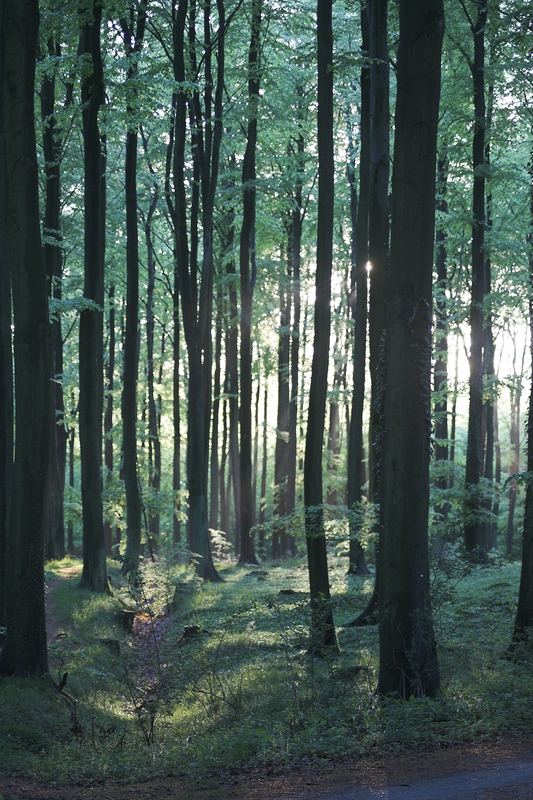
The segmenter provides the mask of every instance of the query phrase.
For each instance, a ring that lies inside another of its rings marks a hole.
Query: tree
[[[123,568],[125,574],[138,569],[141,546],[141,502],[137,463],[137,387],[139,352],[138,336],[139,332],[139,252],[137,214],[137,157],[138,145],[137,100],[138,56],[142,48],[146,24],[147,0],[140,0],[138,7],[130,6],[128,16],[121,20],[126,56],[128,60],[127,79],[130,89],[127,111],[128,127],[126,137],[125,190],[126,198],[126,258],[127,280],[126,324],[124,358],[124,377],[122,399],[124,468],[124,480],[126,493],[127,539]]]
[[[49,333],[46,275],[43,260],[40,227],[34,108],[35,69],[39,20],[39,9],[36,0],[9,3],[2,0],[0,4],[0,117],[3,133],[0,195],[6,199],[6,241],[5,264],[9,263],[13,298],[15,405],[15,455],[11,487],[11,505],[9,518],[7,596],[6,609],[7,633],[0,663],[0,672],[10,675],[39,677],[48,671],[44,603],[44,576],[43,559],[45,535],[44,525],[46,504],[47,472],[51,427]]]
[[[55,71],[49,68],[44,73],[41,84],[41,109],[43,132],[44,169],[46,178],[45,191],[45,210],[43,222],[44,241],[43,246],[45,267],[49,283],[49,296],[60,302],[62,295],[62,278],[63,256],[61,242],[61,162],[63,142],[63,132],[57,120]],[[64,423],[64,406],[62,380],[63,376],[63,348],[61,316],[57,313],[52,321],[50,344],[51,380],[50,391],[51,412],[56,424],[51,427],[51,438],[49,463],[48,510],[48,538],[46,544],[46,556],[51,559],[61,559],[65,556],[64,497],[66,454],[66,431]],[[61,49],[55,34],[50,34],[47,44],[48,56],[52,61],[61,57]],[[73,84],[69,82],[66,93],[66,107],[72,103]]]
[[[435,695],[439,689],[439,672],[430,607],[428,542],[431,369],[432,272],[435,212],[435,182],[437,127],[440,89],[440,63],[444,21],[443,0],[400,0],[400,28],[391,219],[391,264],[387,310],[384,401],[383,467],[381,489],[381,514],[382,532],[380,557],[379,622],[380,663],[378,689],[381,695],[397,694],[401,697]]]
[[[353,369],[353,386],[348,446],[347,506],[355,511],[362,500],[363,470],[363,410],[364,406],[367,324],[368,282],[367,265],[368,261],[369,167],[370,133],[370,65],[366,60],[361,67],[360,88],[361,93],[360,122],[359,196],[357,196],[353,135],[349,137],[350,153],[347,174],[350,193],[351,240],[351,279],[350,306],[353,323],[353,342],[352,347]],[[358,539],[359,527],[353,520],[350,525],[349,564],[348,573],[361,575],[368,574],[363,549]],[[368,6],[361,6],[362,55],[368,55],[369,39]]]
[[[248,57],[248,117],[245,154],[242,169],[243,212],[239,254],[241,301],[240,322],[241,341],[240,346],[240,405],[239,410],[240,432],[240,563],[257,563],[251,531],[252,523],[252,351],[251,328],[252,300],[257,268],[256,257],[255,225],[256,217],[256,167],[257,121],[260,81],[260,44],[262,0],[252,0],[251,36]]]
[[[469,19],[474,45],[474,58],[470,65],[473,80],[474,118],[474,131],[472,147],[473,184],[472,263],[472,280],[470,318],[471,341],[470,358],[468,436],[466,456],[464,541],[466,549],[474,558],[485,559],[486,547],[482,514],[482,501],[479,484],[482,473],[483,449],[482,424],[483,408],[483,359],[484,321],[483,304],[487,289],[485,255],[484,251],[486,215],[485,208],[485,141],[486,118],[485,83],[485,33],[488,11],[488,0],[476,0],[477,15],[475,20]]]
[[[100,0],[90,0],[81,18],[80,53],[88,56],[81,83],[82,111],[82,127],[84,147],[84,201],[85,217],[84,240],[84,297],[89,303],[81,312],[79,342],[79,426],[81,457],[81,483],[83,514],[83,569],[80,586],[99,593],[107,590],[106,552],[103,519],[102,482],[103,346],[104,268],[105,243],[105,154],[103,149],[98,119],[99,111],[104,102],[104,86],[100,34],[102,7]]]
[[[527,422],[527,465],[528,479],[527,483],[522,545],[522,560],[518,603],[513,634],[512,647],[518,643],[530,640],[533,627],[533,482],[532,478],[533,472],[533,380],[530,389],[529,407]],[[528,248],[529,284],[529,309],[530,351],[531,361],[533,365],[533,145],[532,147],[529,167],[530,183],[529,214],[530,218],[530,228],[527,238]]]
[[[188,523],[188,545],[195,555],[197,574],[206,579],[218,581],[219,577],[212,560],[208,523],[209,432],[211,412],[211,360],[212,356],[211,325],[214,271],[214,203],[218,180],[222,126],[222,103],[224,80],[225,33],[226,25],[223,0],[217,0],[218,29],[215,40],[211,39],[211,2],[204,4],[204,56],[202,60],[205,82],[203,86],[203,105],[198,81],[201,67],[196,58],[196,4],[191,4],[189,16],[189,61],[194,88],[189,99],[193,180],[190,214],[191,218],[190,248],[188,230],[185,176],[187,97],[184,85],[186,78],[184,51],[184,37],[187,14],[187,0],[180,0],[176,9],[173,5],[174,76],[179,87],[175,95],[173,172],[176,267],[175,292],[181,296],[182,317],[188,357],[189,381],[187,416],[187,479],[189,504]],[[200,198],[202,231],[202,268],[198,276],[198,214]],[[213,50],[216,44],[217,59],[216,77],[213,73]]]
[[[334,192],[333,102],[333,53],[332,0],[317,0],[318,135],[318,215],[316,257],[316,293],[314,315],[315,327],[304,466],[305,527],[312,613],[309,651],[320,655],[326,649],[338,649],[331,603],[324,522],[322,461],[331,319],[330,303],[333,248]]]

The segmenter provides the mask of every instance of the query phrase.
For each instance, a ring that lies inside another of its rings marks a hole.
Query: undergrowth
[[[375,695],[377,672],[377,629],[348,626],[370,597],[373,580],[345,576],[345,560],[332,558],[331,578],[341,655],[329,660],[311,659],[306,653],[309,620],[306,566],[298,559],[257,569],[221,565],[224,584],[200,584],[184,566],[156,565],[146,569],[133,594],[110,563],[113,596],[95,596],[78,589],[80,563],[55,563],[46,566],[57,632],[50,649],[50,679],[33,682],[4,679],[0,682],[0,744],[2,773],[38,776],[41,780],[70,781],[86,777],[131,779],[172,772],[192,776],[258,764],[287,763],[306,757],[321,759],[424,747],[443,747],[470,740],[533,732],[533,687],[530,658],[510,660],[504,657],[511,633],[519,575],[519,564],[501,562],[464,571],[457,559],[443,565],[433,578],[433,602],[444,689],[439,700],[379,701]],[[121,613],[128,605],[141,613],[132,634],[120,625]]]

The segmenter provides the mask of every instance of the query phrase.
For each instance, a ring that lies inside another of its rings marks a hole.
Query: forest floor
[[[82,783],[61,786],[41,785],[34,781],[21,779],[0,779],[0,800],[132,800],[229,800],[370,800],[381,798],[388,800],[530,800],[533,796],[533,738],[528,741],[513,739],[482,745],[454,747],[444,750],[397,757],[364,759],[355,762],[344,760],[324,766],[300,765],[283,772],[256,770],[230,776],[212,777],[202,789],[198,784],[171,777],[131,784],[109,783],[104,784]]]
[[[506,655],[515,609],[520,565],[501,560],[473,570],[456,558],[434,572],[431,585],[443,680],[443,695],[436,700],[379,701],[374,694],[377,670],[377,630],[349,625],[371,593],[373,579],[346,577],[344,560],[331,553],[332,586],[341,655],[333,659],[312,659],[305,653],[309,621],[306,566],[298,560],[252,568],[220,564],[225,583],[209,586],[197,581],[186,567],[161,563],[146,566],[141,587],[132,594],[121,578],[117,562],[109,562],[113,596],[95,596],[78,588],[81,563],[76,559],[47,564],[47,611],[51,680],[30,682],[11,679],[0,681],[0,797],[39,800],[185,798],[193,800],[360,800],[382,796],[388,800],[533,799],[533,783],[526,775],[533,762],[533,708],[532,653],[523,653],[511,661]],[[132,630],[121,624],[132,606],[137,610]],[[63,693],[56,688],[67,672]],[[486,782],[485,794],[473,793]],[[512,782],[511,795],[502,784]]]

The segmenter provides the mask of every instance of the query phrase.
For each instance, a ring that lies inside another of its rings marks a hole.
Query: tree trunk
[[[437,129],[440,88],[440,65],[444,20],[443,0],[400,0],[400,30],[392,192],[391,268],[386,337],[382,493],[381,498],[382,535],[380,556],[379,621],[380,661],[378,691],[381,695],[396,694],[406,699],[412,696],[435,696],[439,689],[439,673],[430,602],[428,540],[430,435],[431,423],[431,372],[432,282],[435,211],[435,180]]]
[[[159,437],[160,409],[155,393],[154,334],[155,330],[154,301],[156,270],[155,255],[153,239],[152,220],[157,207],[159,196],[157,183],[154,183],[150,204],[144,223],[144,228],[147,256],[147,266],[148,276],[146,310],[146,362],[148,405],[148,446],[149,468],[149,483],[153,493],[153,507],[149,513],[148,528],[150,540],[155,543],[159,542],[160,532],[159,496],[161,484],[161,443]]]
[[[175,103],[173,172],[176,261],[175,288],[179,288],[184,333],[187,350],[189,373],[187,420],[188,545],[193,557],[197,574],[204,579],[220,580],[213,563],[209,533],[208,504],[209,436],[211,412],[211,361],[212,357],[211,322],[213,299],[214,256],[213,249],[214,202],[218,178],[220,147],[222,136],[222,101],[224,81],[225,23],[223,0],[217,0],[219,26],[216,38],[217,67],[216,80],[212,72],[211,11],[211,2],[204,2],[204,45],[202,98],[198,82],[187,98],[184,91],[178,91]],[[187,17],[187,0],[180,0],[174,18],[174,79],[181,85],[186,79],[184,52],[184,36]],[[185,178],[187,118],[188,101],[193,173],[193,184],[190,208],[190,250],[187,224],[188,208],[185,191]],[[189,15],[189,66],[196,82],[199,67],[196,62],[196,5],[192,2]],[[198,212],[201,198],[202,259],[201,280],[198,284]]]
[[[10,509],[7,557],[8,565],[6,607],[7,632],[0,663],[0,672],[5,675],[40,677],[48,671],[45,622],[43,553],[45,540],[47,472],[51,428],[49,330],[46,276],[41,241],[34,111],[35,67],[38,39],[39,13],[37,0],[22,0],[14,4],[3,0],[0,4],[0,116],[3,139],[0,155],[2,159],[0,194],[4,198],[0,203],[6,214],[1,225],[6,237],[5,260],[10,265],[13,306],[13,323],[15,394],[15,455],[10,492]]]
[[[530,640],[533,627],[533,482],[531,478],[527,481],[522,546],[522,560],[520,584],[517,610],[513,635],[513,643],[518,643]],[[531,363],[533,368],[533,147],[532,147],[529,165],[530,185],[530,229],[527,237],[529,272],[529,317],[530,339],[530,353]],[[533,381],[530,388],[529,408],[527,422],[527,469],[529,474],[533,474]]]
[[[268,460],[268,426],[267,422],[268,406],[268,371],[265,375],[263,405],[262,458],[260,488],[260,497],[259,520],[260,529],[259,534],[259,547],[260,555],[265,555],[265,532],[264,528],[266,519],[266,504],[267,482]]]
[[[126,241],[126,321],[122,402],[124,465],[124,481],[126,497],[127,538],[122,573],[127,574],[138,571],[141,548],[142,509],[137,462],[137,388],[139,353],[139,252],[137,210],[137,180],[138,124],[134,119],[138,111],[137,83],[138,75],[138,56],[142,48],[146,19],[147,0],[140,0],[134,32],[126,20],[122,21],[126,56],[129,62],[126,77],[129,88],[129,99],[126,111],[127,123],[125,165]],[[133,27],[134,9],[133,5],[129,10],[130,23]]]
[[[478,0],[476,21],[472,28],[474,43],[474,60],[472,64],[474,107],[473,165],[472,287],[471,292],[470,322],[471,336],[469,390],[469,408],[465,479],[464,545],[470,557],[476,560],[483,560],[487,557],[482,514],[483,503],[479,484],[482,473],[483,445],[482,436],[483,398],[483,306],[486,290],[484,242],[485,222],[485,137],[486,115],[485,92],[485,31],[488,9],[488,0]]]
[[[6,627],[6,612],[7,546],[9,534],[9,509],[11,502],[11,487],[13,467],[13,426],[14,422],[13,409],[13,376],[12,353],[12,334],[11,330],[12,320],[11,287],[9,256],[7,244],[7,165],[5,154],[3,101],[0,94],[0,469],[2,477],[0,481],[0,627]],[[4,9],[0,2],[0,9],[2,13],[1,22],[4,23]],[[5,44],[1,44],[0,57],[3,56]],[[1,68],[4,61],[0,61]]]
[[[434,369],[434,385],[435,401],[434,408],[435,442],[434,455],[437,471],[435,479],[435,488],[441,491],[448,489],[449,479],[448,404],[448,329],[446,292],[448,288],[446,216],[448,212],[447,196],[448,164],[447,144],[445,142],[437,161],[437,196],[436,207],[441,216],[436,232],[436,266],[437,280],[435,288],[435,315],[436,319],[435,338],[436,355]],[[443,519],[448,515],[449,505],[445,502],[437,502],[435,509],[439,517]]]
[[[276,559],[287,554],[287,534],[286,530],[288,467],[289,454],[288,449],[290,401],[289,387],[290,371],[289,365],[290,355],[290,294],[286,274],[281,274],[279,282],[279,302],[280,318],[278,340],[278,363],[277,367],[278,397],[275,455],[275,492],[276,518],[273,522],[272,535],[272,557]],[[289,224],[288,229],[288,254],[292,253],[291,228]]]
[[[300,286],[301,252],[303,213],[302,195],[303,191],[303,180],[304,138],[301,131],[297,137],[296,154],[296,177],[294,191],[294,203],[291,222],[291,247],[290,284],[292,315],[290,350],[290,399],[288,425],[288,454],[287,477],[287,492],[286,501],[287,513],[292,513],[296,505],[297,450],[298,436],[298,397],[300,341],[301,292]],[[289,535],[289,546],[291,555],[296,555],[295,536]]]
[[[353,386],[348,443],[348,457],[347,506],[355,514],[350,517],[349,574],[365,575],[369,572],[365,559],[364,551],[359,540],[360,527],[358,509],[362,500],[362,487],[365,482],[363,471],[363,416],[365,384],[368,286],[367,262],[368,258],[369,151],[370,147],[370,69],[368,62],[363,64],[360,77],[361,93],[360,131],[361,139],[359,169],[359,200],[357,196],[354,152],[348,166],[348,180],[350,192],[351,238],[351,285],[350,306],[353,323]],[[362,50],[363,56],[368,54],[369,41],[368,18],[368,6],[362,6],[361,13]]]
[[[239,564],[257,564],[251,527],[252,495],[252,351],[251,328],[252,302],[256,274],[255,235],[256,207],[256,170],[257,118],[259,99],[260,73],[260,43],[262,0],[252,0],[251,36],[248,57],[248,119],[246,145],[242,170],[243,204],[243,216],[240,237],[240,249],[239,254],[241,301],[240,326],[241,334],[240,365],[240,406],[239,410],[240,432],[240,484],[241,488],[240,507],[240,545]]]
[[[51,323],[50,340],[50,358],[51,368],[50,397],[52,420],[49,464],[48,468],[47,511],[47,529],[46,556],[50,559],[61,559],[65,556],[64,495],[66,452],[66,432],[64,424],[64,408],[62,383],[63,373],[63,351],[61,318],[58,313]],[[45,182],[45,209],[43,223],[45,238],[43,249],[45,268],[49,284],[49,297],[61,300],[62,261],[60,209],[61,183],[60,170],[62,143],[61,130],[55,117],[55,75],[47,71],[43,76],[41,84],[41,112],[43,128],[43,142]],[[48,55],[52,58],[60,58],[60,47],[51,37],[48,43]]]
[[[220,475],[219,468],[219,417],[221,386],[221,361],[222,339],[222,293],[220,286],[217,288],[215,348],[214,364],[215,363],[213,398],[211,448],[210,475],[210,505],[209,526],[213,529],[218,529],[219,506],[219,479]]]
[[[319,168],[316,267],[316,292],[314,316],[314,339],[304,466],[305,527],[311,599],[311,623],[309,652],[318,655],[327,650],[336,651],[338,647],[331,604],[326,543],[323,514],[323,494],[322,461],[331,320],[330,311],[334,209],[333,74],[332,0],[317,0],[318,133],[317,140]]]
[[[109,484],[112,479],[114,464],[113,425],[113,401],[116,335],[115,330],[115,287],[112,283],[108,289],[108,335],[107,362],[105,366],[106,390],[104,414],[104,465],[105,483]],[[104,520],[104,535],[106,554],[111,556],[113,543],[112,527],[110,521]]]
[[[103,350],[104,263],[105,249],[105,162],[98,122],[98,112],[104,101],[104,90],[100,35],[102,8],[99,0],[94,0],[89,5],[92,12],[83,24],[80,36],[80,54],[86,54],[92,67],[83,75],[81,91],[83,107],[82,118],[84,149],[84,197],[85,217],[84,240],[84,296],[99,307],[83,309],[80,316],[79,367],[79,427],[81,458],[81,483],[83,514],[83,568],[80,586],[99,593],[107,590],[106,552],[103,522],[102,479]]]

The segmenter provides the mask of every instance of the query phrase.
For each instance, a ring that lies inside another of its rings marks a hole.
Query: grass
[[[374,693],[377,671],[377,629],[346,626],[369,598],[373,580],[345,576],[345,562],[332,556],[331,577],[341,655],[326,661],[311,659],[306,653],[308,621],[306,566],[300,561],[266,565],[267,576],[253,569],[221,566],[224,584],[202,585],[183,567],[149,569],[145,575],[144,596],[160,612],[173,600],[174,609],[157,649],[147,627],[143,646],[119,625],[117,600],[107,596],[94,596],[78,589],[79,562],[64,562],[47,564],[47,576],[53,587],[53,607],[60,634],[50,648],[51,675],[56,681],[66,671],[69,675],[66,689],[75,701],[83,738],[74,734],[70,707],[47,680],[32,682],[3,679],[0,683],[0,747],[4,774],[36,775],[40,780],[69,781],[90,777],[130,779],[172,772],[197,777],[208,772],[269,763],[289,763],[306,756],[325,760],[340,756],[432,747],[533,731],[533,686],[530,657],[512,661],[504,657],[512,628],[519,574],[518,563],[499,563],[462,575],[457,561],[446,574],[437,572],[433,583],[435,616],[444,689],[440,699],[378,702]],[[183,636],[185,627],[199,627],[199,635]],[[121,582],[116,567],[110,566],[115,585]],[[153,736],[145,735],[152,720]]]

